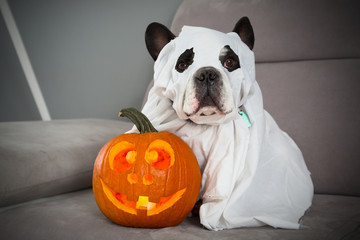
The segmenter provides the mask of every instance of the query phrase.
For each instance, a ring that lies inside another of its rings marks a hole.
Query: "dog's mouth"
[[[194,115],[203,117],[217,115],[223,116],[227,114],[232,111],[225,111],[220,108],[214,104],[200,104],[200,105],[194,112],[190,113],[184,113],[189,117],[194,116],[196,116]]]
[[[220,115],[224,115],[227,113],[224,113],[221,109],[221,105],[220,107],[218,101],[214,101],[212,97],[210,95],[206,95],[200,102],[199,106],[194,113],[195,115],[202,116],[209,116],[217,114]]]

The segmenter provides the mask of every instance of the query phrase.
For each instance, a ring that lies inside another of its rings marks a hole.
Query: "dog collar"
[[[240,116],[244,119],[247,124],[247,125],[249,129],[251,127],[251,123],[249,118],[247,114],[241,110],[239,112]]]

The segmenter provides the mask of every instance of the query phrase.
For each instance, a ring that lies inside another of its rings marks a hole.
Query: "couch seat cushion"
[[[30,240],[35,239],[39,240],[44,239],[75,239],[79,240],[84,239],[88,240],[95,239],[109,240],[120,239],[139,239],[143,240],[154,239],[174,240],[179,239],[209,239],[260,239],[264,240],[271,239],[309,239],[355,239],[360,236],[360,198],[329,195],[315,195],[313,205],[303,218],[301,230],[292,230],[276,229],[269,227],[234,229],[215,232],[204,229],[200,224],[197,217],[189,217],[182,223],[176,227],[157,229],[145,229],[124,227],[115,224],[102,215],[97,206],[91,189],[84,190],[36,200],[18,205],[0,209],[0,239],[25,239]]]

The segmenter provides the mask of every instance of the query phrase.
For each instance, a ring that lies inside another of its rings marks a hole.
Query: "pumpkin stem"
[[[134,108],[123,108],[119,113],[119,117],[126,117],[130,119],[135,125],[139,131],[141,133],[140,134],[148,132],[158,132],[151,123],[149,119],[142,113],[136,109]]]

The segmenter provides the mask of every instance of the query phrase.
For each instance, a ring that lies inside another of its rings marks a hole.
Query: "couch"
[[[159,229],[144,229],[124,227],[115,224],[102,215],[95,202],[91,187],[92,167],[98,151],[105,142],[131,128],[132,124],[124,121],[97,119],[78,119],[24,122],[0,122],[0,239],[167,239],[356,239],[360,239],[360,148],[360,110],[360,4],[357,0],[335,1],[256,0],[251,1],[221,0],[184,0],[176,12],[171,28],[176,35],[184,24],[208,27],[226,32],[230,31],[239,18],[246,15],[251,20],[255,33],[256,76],[263,93],[265,107],[275,119],[282,129],[294,139],[302,151],[307,165],[312,174],[315,192],[312,205],[300,221],[302,227],[298,230],[277,229],[269,227],[231,229],[215,232],[204,229],[200,224],[198,217],[190,216],[178,226]]]

